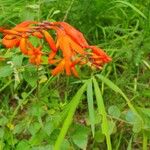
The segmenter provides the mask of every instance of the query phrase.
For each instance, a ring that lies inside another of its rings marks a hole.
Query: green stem
[[[27,98],[36,88],[35,86],[28,94],[25,98],[21,100],[21,101],[15,109],[10,119],[10,124],[12,122],[18,112],[18,111]]]
[[[37,100],[39,100],[39,66],[37,66],[37,77],[38,75],[37,83],[35,84],[37,84],[36,88],[36,92]]]
[[[70,3],[70,4],[67,10],[63,19],[64,22],[67,18],[69,13],[69,12],[71,9],[74,2],[74,0],[72,0]]]
[[[9,85],[14,81],[12,80],[11,80],[1,88],[0,91],[1,92]]]
[[[147,150],[147,141],[148,139],[146,134],[144,130],[143,133],[143,150]]]
[[[106,135],[106,139],[107,147],[108,150],[112,150],[111,142],[110,135]]]
[[[62,143],[72,122],[73,118],[73,116],[81,99],[82,96],[86,88],[87,84],[86,82],[78,91],[73,98],[70,103],[71,103],[70,108],[69,106],[68,114],[64,122],[60,132],[54,146],[54,150],[60,150],[61,146]]]

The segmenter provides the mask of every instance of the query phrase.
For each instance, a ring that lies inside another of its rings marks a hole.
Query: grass
[[[4,56],[5,60],[0,62],[0,150],[18,150],[57,149],[55,150],[78,149],[104,149],[112,150],[141,149],[145,150],[150,148],[150,87],[149,89],[150,81],[150,57],[149,59],[150,51],[150,3],[148,0],[140,1],[134,0],[130,1],[124,0],[115,0],[111,1],[97,0],[71,0],[41,0],[37,1],[33,0],[20,1],[12,0],[0,0],[0,26],[8,27],[12,27],[25,20],[48,20],[65,21],[74,26],[82,32],[90,44],[99,46],[104,49],[113,58],[112,62],[104,66],[102,70],[93,70],[86,66],[81,69],[79,67],[80,79],[69,77],[61,74],[55,77],[51,77],[50,70],[53,67],[43,64],[38,68],[28,63],[27,58],[20,54],[19,49],[7,50],[1,44],[0,49],[0,58]]]

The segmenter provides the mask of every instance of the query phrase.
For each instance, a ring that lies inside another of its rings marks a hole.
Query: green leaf
[[[129,142],[128,145],[127,150],[132,150],[132,137],[131,137]]]
[[[137,13],[145,19],[147,19],[147,17],[138,9],[133,5],[130,3],[126,1],[118,0],[114,2],[116,2],[121,3],[130,7],[131,8]]]
[[[4,126],[8,123],[8,119],[4,116],[2,117],[0,117],[0,126]]]
[[[31,115],[34,116],[40,117],[41,116],[44,114],[44,111],[42,106],[38,104],[34,104],[31,109],[30,112]]]
[[[106,137],[107,146],[108,150],[111,150],[112,149],[111,144],[109,129],[109,123],[108,125],[107,115],[104,104],[102,96],[100,89],[98,85],[98,83],[94,77],[93,78],[94,87],[96,98],[97,103],[98,107],[98,110],[99,112],[102,116],[102,132]]]
[[[111,81],[107,78],[99,74],[99,75],[96,76],[100,79],[106,84],[113,90],[116,92],[121,93],[122,93],[121,89]]]
[[[4,148],[5,143],[4,142],[3,140],[0,140],[0,150],[3,150]]]
[[[70,145],[68,141],[68,140],[65,139],[62,143],[61,148],[61,150],[69,150],[70,149]]]
[[[4,133],[4,129],[2,128],[0,128],[0,139],[3,139]]]
[[[6,65],[8,66],[4,66],[0,68],[0,78],[10,76],[12,74],[13,70],[10,65]]]
[[[37,84],[38,76],[37,70],[35,66],[30,65],[31,66],[27,66],[29,67],[25,68],[24,74],[23,72],[23,78],[26,80],[24,81],[28,81],[26,82],[31,85],[33,87]]]
[[[33,122],[35,123],[32,123],[28,129],[31,134],[34,135],[40,130],[41,126],[38,122]]]
[[[100,130],[96,131],[95,136],[95,138],[96,142],[100,143],[104,142],[105,138],[105,135],[101,132],[103,131]]]
[[[131,111],[129,110],[126,115],[126,119],[129,123],[133,124],[133,132],[136,133],[140,132],[142,128],[142,124],[140,119]]]
[[[144,97],[150,98],[150,89],[146,90],[142,89],[144,90],[140,92],[143,92],[140,94]]]
[[[52,145],[45,145],[43,146],[37,146],[31,147],[33,148],[29,150],[53,150]]]
[[[85,127],[80,125],[76,125],[74,133],[72,135],[73,142],[80,148],[82,149],[86,149],[88,141],[88,136],[89,130]]]
[[[116,125],[114,121],[112,120],[108,120],[109,132],[110,135],[116,132]]]
[[[94,138],[95,130],[95,117],[94,112],[93,97],[93,93],[92,84],[92,80],[89,80],[87,87],[87,95],[88,105],[89,115],[90,125],[91,123],[91,128],[93,136]]]
[[[24,127],[23,123],[18,123],[20,124],[15,125],[15,127],[13,131],[13,134],[18,134],[22,133],[23,129],[24,131]]]
[[[145,115],[149,117],[150,117],[150,109],[148,108],[144,108],[138,107],[139,112],[140,111]]]
[[[12,59],[13,64],[18,67],[20,67],[22,65],[23,55],[15,55]]]
[[[135,133],[139,133],[142,129],[142,125],[140,120],[138,119],[134,122],[133,129],[134,134]]]
[[[68,129],[72,122],[73,116],[81,99],[84,92],[86,88],[87,84],[85,83],[77,92],[73,98],[72,99],[70,103],[69,105],[68,103],[69,107],[68,114],[64,122],[60,132],[54,146],[54,150],[59,150],[61,145],[68,130]]]
[[[144,124],[142,117],[138,114],[138,112],[137,111],[132,104],[128,98],[117,85],[116,85],[111,81],[103,76],[99,74],[98,76],[97,74],[97,77],[110,87],[110,88],[116,92],[118,92],[121,96],[122,94],[122,96],[126,101],[129,107],[139,119],[140,120],[141,120],[142,127]]]
[[[126,114],[125,119],[127,120],[125,121],[129,121],[128,122],[133,124],[136,116],[135,116],[133,112],[129,110]]]
[[[46,122],[46,123],[43,128],[43,131],[48,135],[50,135],[56,127],[56,124],[55,126],[54,121],[50,121]]]
[[[113,105],[109,107],[108,112],[111,116],[118,118],[120,117],[121,113],[118,107],[114,105]]]
[[[29,141],[32,146],[36,145],[40,145],[43,140],[47,138],[47,134],[41,130],[35,134],[31,137]]]
[[[27,140],[23,140],[19,142],[16,148],[16,150],[30,150],[30,146]]]

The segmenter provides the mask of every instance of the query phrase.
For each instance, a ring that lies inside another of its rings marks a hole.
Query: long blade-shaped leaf
[[[107,115],[104,104],[100,89],[98,85],[98,83],[94,77],[93,79],[94,87],[96,98],[97,103],[98,107],[98,110],[99,112],[102,116],[102,130],[106,137],[107,146],[108,150],[111,150],[112,149],[111,144],[109,129],[108,121],[107,119]]]
[[[89,115],[89,119],[91,124],[91,128],[93,136],[94,138],[95,130],[95,117],[94,113],[93,98],[93,91],[92,84],[92,80],[90,80],[88,81],[87,90],[87,97],[88,105]]]
[[[130,7],[131,8],[145,19],[147,19],[147,18],[140,10],[130,3],[126,1],[118,0],[114,2],[116,2],[121,3],[125,5]]]
[[[132,150],[132,137],[131,137],[129,142],[128,145],[127,150]]]
[[[99,74],[98,73],[97,77],[110,87],[110,88],[116,92],[118,92],[121,96],[122,94],[122,96],[126,101],[129,107],[133,112],[133,114],[134,112],[136,116],[137,114],[137,117],[141,120],[142,124],[143,127],[143,123],[144,123],[142,118],[138,113],[137,111],[132,104],[128,98],[123,92],[120,88],[107,78]]]
[[[54,146],[54,150],[60,150],[61,143],[62,143],[67,132],[70,125],[71,125],[73,118],[73,116],[78,105],[84,92],[86,88],[87,84],[85,83],[78,91],[72,99],[70,103],[72,104],[68,106],[71,108],[69,109],[68,114],[64,122],[60,132]]]

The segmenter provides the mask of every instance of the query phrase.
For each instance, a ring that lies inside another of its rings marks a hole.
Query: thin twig
[[[66,11],[65,15],[63,19],[64,22],[67,18],[69,13],[69,12],[71,9],[74,2],[74,0],[72,0],[70,3],[70,4],[67,10]]]
[[[37,74],[38,78],[36,84],[37,84],[36,88],[36,92],[37,100],[39,100],[39,66],[37,64]]]

